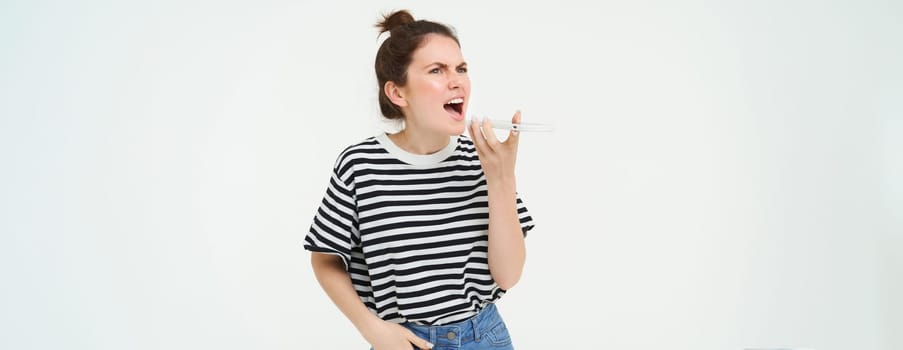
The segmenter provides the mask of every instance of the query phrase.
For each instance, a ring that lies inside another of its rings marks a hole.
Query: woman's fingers
[[[492,128],[492,124],[490,118],[484,118],[482,125],[483,130],[485,130],[484,134],[485,136],[486,142],[491,149],[496,150],[500,142],[497,138],[493,129]]]
[[[482,151],[485,146],[485,139],[480,128],[480,124],[477,120],[472,120],[470,124],[470,131],[471,137],[476,147],[478,152],[482,152]]]
[[[415,346],[420,349],[427,350],[427,349],[431,349],[433,348],[433,344],[424,339],[419,337],[412,332],[409,331],[408,338],[409,341]]]
[[[481,121],[475,120],[471,120],[469,124],[471,137],[475,143],[478,151],[483,153],[490,152],[494,153],[497,152],[507,153],[499,148],[504,145],[506,149],[516,152],[519,141],[520,133],[517,129],[513,128],[510,132],[507,139],[503,142],[499,141],[492,128],[492,123],[489,118],[485,118]],[[514,124],[520,124],[522,119],[521,111],[517,110],[510,121]]]

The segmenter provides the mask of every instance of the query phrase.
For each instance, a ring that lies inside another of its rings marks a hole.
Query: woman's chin
[[[450,136],[459,135],[463,134],[466,128],[466,124],[462,121],[459,125],[455,125],[450,128],[449,130],[449,134]]]

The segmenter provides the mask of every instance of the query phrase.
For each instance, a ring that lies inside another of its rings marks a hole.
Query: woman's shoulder
[[[340,151],[335,161],[335,169],[347,169],[349,164],[357,161],[363,158],[367,158],[369,154],[384,152],[384,150],[374,135],[363,139],[349,144]]]
[[[379,143],[376,136],[371,136],[353,143],[352,143],[344,148],[339,155],[339,159],[344,158],[354,154],[380,147]]]

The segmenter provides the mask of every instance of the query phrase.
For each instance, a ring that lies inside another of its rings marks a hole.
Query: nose
[[[462,83],[462,79],[464,79],[464,77],[460,74],[452,74],[449,78],[449,83],[448,81],[449,89],[453,89],[461,87]]]

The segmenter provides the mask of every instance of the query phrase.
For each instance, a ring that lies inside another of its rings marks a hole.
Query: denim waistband
[[[437,347],[443,346],[448,347],[459,347],[462,342],[475,341],[479,342],[482,335],[493,327],[502,321],[494,303],[488,303],[483,309],[469,319],[450,324],[435,326],[428,326],[411,323],[405,323],[402,325],[409,329],[422,338],[426,339]]]

